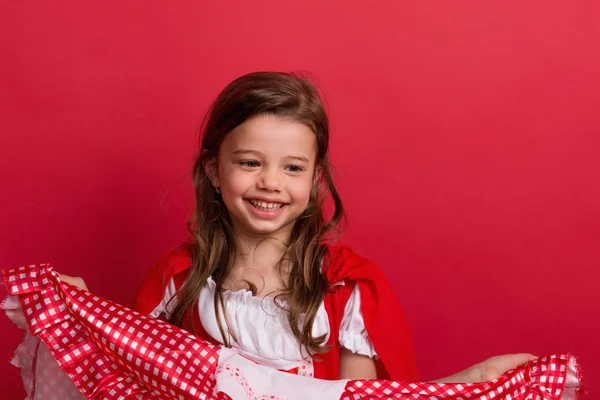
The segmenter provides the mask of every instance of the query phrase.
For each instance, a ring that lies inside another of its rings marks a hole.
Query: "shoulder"
[[[149,272],[150,275],[166,277],[170,278],[190,269],[192,262],[192,257],[191,252],[188,246],[181,246],[167,252],[162,255]]]
[[[179,275],[185,275],[190,268],[192,263],[192,258],[190,250],[187,246],[181,246],[163,254],[148,272],[137,292],[133,305],[133,309],[139,312],[147,314],[162,300],[165,291],[171,279]]]
[[[328,256],[332,263],[350,263],[357,264],[370,263],[372,262],[357,253],[351,248],[346,245],[326,245],[328,250]]]
[[[339,301],[336,297],[336,290],[332,291],[332,310],[338,312],[337,317],[341,319],[346,314],[341,307],[349,304],[350,309],[354,305],[354,311],[348,314],[356,315],[356,309],[360,310],[367,334],[373,345],[374,351],[380,358],[376,361],[379,379],[387,379],[407,381],[418,381],[418,372],[416,367],[411,329],[399,303],[394,290],[387,278],[376,264],[357,254],[347,246],[329,246],[329,252],[327,262],[323,264],[323,271],[329,283],[334,283],[342,280],[351,284],[340,286],[344,289],[339,291]],[[348,300],[351,300],[350,286],[360,295],[360,301],[354,304]],[[394,335],[389,334],[394,331]]]
[[[334,283],[345,280],[356,281],[366,279],[383,279],[384,277],[376,264],[358,254],[348,246],[344,245],[327,245],[328,251],[323,263],[323,272],[328,282]]]

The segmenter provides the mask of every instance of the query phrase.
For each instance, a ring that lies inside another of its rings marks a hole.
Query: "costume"
[[[318,400],[347,399],[479,399],[575,399],[580,391],[578,368],[573,357],[566,355],[550,356],[538,359],[507,373],[495,381],[470,384],[414,383],[390,380],[322,380],[286,373],[254,363],[228,348],[217,346],[163,321],[136,312],[60,281],[59,275],[48,264],[26,266],[3,272],[9,296],[2,304],[2,308],[15,323],[25,326],[33,339],[26,339],[16,353],[25,381],[33,381],[29,387],[29,399],[50,398],[39,395],[47,381],[38,379],[37,371],[46,369],[55,361],[47,356],[43,365],[41,347],[45,346],[72,383],[84,395],[78,397],[65,390],[60,400],[82,399],[281,399],[298,400],[310,398]],[[388,352],[384,344],[378,348],[383,364],[394,375],[401,368],[385,362]],[[366,300],[362,308],[367,329],[378,316],[366,317],[370,309]],[[353,267],[347,277],[360,277],[366,265]],[[372,339],[376,347],[379,340],[375,334]],[[323,270],[333,275],[336,270]],[[361,279],[356,278],[357,285],[361,285]],[[340,271],[346,268],[341,262]]]
[[[320,361],[314,362],[308,358],[293,366],[293,353],[289,358],[290,363],[279,364],[270,360],[280,354],[291,353],[299,347],[295,343],[280,345],[272,352],[268,345],[261,345],[261,339],[270,342],[277,341],[281,332],[264,327],[272,323],[273,316],[284,312],[269,299],[252,298],[249,291],[229,293],[227,304],[228,315],[235,326],[240,317],[246,325],[241,327],[233,326],[240,340],[238,352],[258,363],[280,369],[307,375],[323,379],[339,379],[339,363],[340,347],[345,347],[354,352],[375,358],[378,369],[378,378],[408,381],[417,381],[418,377],[410,329],[393,291],[384,275],[375,265],[344,246],[328,246],[329,253],[323,263],[322,270],[329,284],[329,289],[313,325],[313,336],[328,334],[327,345],[332,346],[329,352],[317,355]],[[150,271],[140,289],[133,307],[136,311],[156,317],[162,313],[169,314],[173,304],[167,303],[185,280],[192,262],[189,253],[182,248],[164,255]],[[183,318],[183,328],[214,344],[219,344],[220,333],[216,327],[213,298],[214,284],[210,278],[204,290],[210,294],[201,293],[198,309],[192,312],[193,329],[188,314]],[[278,342],[283,342],[291,336],[288,331]],[[364,329],[348,327],[363,325],[367,333],[356,332]],[[278,315],[277,325],[288,323]],[[353,304],[360,303],[359,307],[348,307],[350,300]],[[356,321],[356,317],[362,317],[362,321]],[[267,314],[267,321],[263,321]]]

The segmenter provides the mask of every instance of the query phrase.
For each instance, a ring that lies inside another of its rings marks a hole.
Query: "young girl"
[[[216,99],[205,119],[200,150],[192,168],[197,207],[188,225],[192,237],[189,242],[161,258],[148,275],[138,293],[134,308],[139,312],[162,318],[209,341],[230,347],[247,359],[280,370],[326,379],[384,379],[418,381],[410,329],[390,285],[377,267],[348,248],[330,244],[339,222],[344,216],[342,202],[333,182],[329,160],[329,127],[327,115],[317,91],[309,81],[295,74],[263,72],[245,75],[230,83]],[[442,381],[471,382],[492,379],[534,357],[529,355],[497,356]],[[322,206],[329,195],[333,200],[333,216],[326,221]]]

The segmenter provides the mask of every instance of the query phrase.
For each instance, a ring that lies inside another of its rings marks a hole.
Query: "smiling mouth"
[[[269,202],[254,200],[248,199],[247,201],[255,208],[261,211],[274,211],[278,210],[284,206],[286,204],[282,203]]]

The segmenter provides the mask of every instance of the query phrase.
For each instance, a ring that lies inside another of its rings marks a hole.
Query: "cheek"
[[[289,187],[289,193],[295,203],[301,204],[305,206],[308,204],[312,187],[312,180],[308,179],[306,180],[294,182],[294,184]]]
[[[222,179],[222,187],[229,193],[233,195],[238,195],[242,194],[250,187],[252,183],[252,179],[247,175],[249,174],[240,173],[240,171],[230,170],[225,169],[223,172],[226,179]]]

